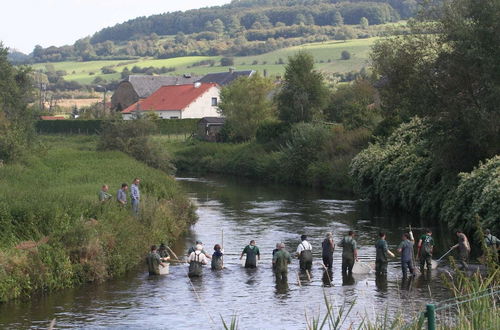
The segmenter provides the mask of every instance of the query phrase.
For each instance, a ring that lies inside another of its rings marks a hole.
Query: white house
[[[190,118],[219,117],[221,116],[217,110],[220,88],[216,83],[197,83],[191,84],[167,86],[163,86],[146,98],[138,101],[121,112],[124,120],[133,119],[139,115],[153,112],[163,119],[181,119]]]

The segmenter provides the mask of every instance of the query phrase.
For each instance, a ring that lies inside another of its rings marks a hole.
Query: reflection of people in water
[[[349,285],[353,285],[355,284],[355,280],[351,272],[347,272],[349,273],[343,273],[342,276],[342,285],[345,286]]]
[[[378,291],[383,292],[387,292],[388,286],[387,276],[385,275],[377,275],[375,281]]]
[[[332,286],[332,283],[333,273],[331,269],[325,269],[323,272],[322,281],[324,286],[328,287]]]

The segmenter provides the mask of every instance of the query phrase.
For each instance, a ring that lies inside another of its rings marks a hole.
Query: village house
[[[111,105],[113,110],[121,111],[140,100],[148,97],[162,86],[191,84],[200,79],[200,77],[187,75],[181,76],[162,76],[140,75],[130,75],[128,78],[120,82],[116,90],[111,97]]]
[[[191,84],[165,86],[161,87],[147,98],[142,99],[131,105],[121,112],[124,120],[128,120],[136,118],[148,113],[155,113],[159,118],[166,119],[183,119],[190,118],[219,117],[222,115],[217,111],[218,107],[220,87],[214,83],[197,83]]]

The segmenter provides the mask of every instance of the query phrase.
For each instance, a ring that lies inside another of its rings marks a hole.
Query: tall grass
[[[152,169],[120,152],[95,152],[96,137],[43,137],[44,142],[48,147],[44,155],[35,155],[21,163],[0,167],[0,284],[0,302],[23,296],[27,296],[37,291],[48,291],[69,287],[86,282],[99,281],[122,274],[140,262],[149,244],[172,241],[180,235],[195,218],[192,206],[171,177],[161,171]],[[135,177],[142,178],[142,196],[140,217],[133,216],[130,210],[119,208],[114,200],[102,205],[97,200],[97,194],[102,184],[108,184],[114,197],[122,182],[130,182]]]

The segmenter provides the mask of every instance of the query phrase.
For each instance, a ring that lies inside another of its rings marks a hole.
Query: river
[[[121,278],[100,284],[94,284],[35,297],[28,302],[16,301],[0,305],[0,328],[10,329],[47,328],[51,319],[56,319],[57,328],[198,329],[222,328],[221,317],[229,323],[235,314],[241,329],[305,329],[308,320],[325,314],[325,295],[336,308],[354,305],[343,326],[358,325],[365,318],[372,320],[387,313],[391,316],[399,313],[408,319],[423,310],[426,303],[451,297],[438,271],[418,276],[411,281],[402,281],[398,259],[391,259],[387,280],[376,280],[374,275],[355,275],[351,278],[342,278],[340,270],[341,252],[338,248],[334,254],[334,265],[331,284],[321,267],[321,242],[327,232],[332,232],[337,243],[349,229],[356,230],[360,260],[373,263],[375,255],[374,243],[380,230],[386,231],[389,247],[393,252],[401,240],[401,234],[410,223],[416,228],[415,235],[420,235],[425,223],[404,215],[385,214],[371,210],[367,202],[357,200],[345,195],[334,196],[305,188],[279,185],[263,185],[247,180],[217,177],[208,179],[194,178],[178,178],[180,183],[196,205],[199,219],[187,236],[171,248],[181,257],[197,238],[202,241],[211,254],[214,243],[224,243],[226,270],[214,273],[207,266],[201,279],[188,280],[186,265],[171,263],[169,275],[151,278],[143,266]],[[277,242],[284,242],[289,251],[294,251],[299,243],[301,234],[307,234],[314,249],[315,260],[311,278],[298,274],[298,262],[295,258],[289,270],[288,286],[276,285],[271,268],[271,253]],[[263,258],[256,270],[248,270],[240,266],[239,253],[251,239],[255,239]],[[435,238],[437,242],[436,255],[442,253],[448,245],[449,233],[433,228]]]

